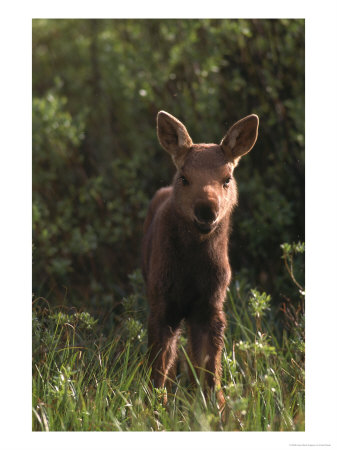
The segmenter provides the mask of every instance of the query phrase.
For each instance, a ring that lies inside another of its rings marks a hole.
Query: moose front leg
[[[152,369],[151,379],[153,383],[154,387],[161,388],[165,387],[169,374],[172,374],[177,356],[177,343],[180,332],[180,328],[177,326],[173,327],[165,324],[154,315],[150,315],[148,326],[148,343],[150,350],[150,362]],[[168,401],[165,395],[164,404]]]
[[[207,323],[198,319],[189,319],[188,324],[190,347],[190,355],[192,363],[199,377],[203,380],[207,387],[216,391],[219,408],[222,409],[225,403],[225,399],[221,387],[221,378],[222,372],[221,359],[224,342],[223,339],[225,326],[226,322],[224,313],[218,310]]]

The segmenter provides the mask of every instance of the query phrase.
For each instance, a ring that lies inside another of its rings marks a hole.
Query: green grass
[[[179,360],[179,375],[173,382],[173,389],[168,394],[168,405],[163,407],[161,401],[163,393],[159,390],[152,391],[148,388],[150,373],[147,363],[146,344],[145,313],[138,305],[145,301],[140,294],[135,294],[124,300],[125,314],[119,325],[107,336],[103,335],[101,326],[88,313],[66,314],[60,310],[51,310],[46,302],[41,299],[34,300],[33,312],[33,431],[170,431],[289,431],[304,430],[304,332],[303,317],[289,315],[288,329],[283,329],[267,295],[252,291],[243,284],[236,283],[228,293],[225,308],[228,324],[225,334],[225,348],[223,354],[223,372],[222,385],[227,401],[224,415],[219,414],[214,396],[205,399],[202,389],[190,387],[187,371],[188,362],[185,355],[186,338],[182,337]]]

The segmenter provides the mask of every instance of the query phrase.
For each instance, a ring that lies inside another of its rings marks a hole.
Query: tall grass
[[[186,338],[181,339],[178,377],[173,380],[166,407],[162,407],[163,390],[149,390],[150,370],[147,363],[144,311],[139,306],[143,301],[142,294],[138,292],[124,300],[125,314],[120,324],[108,336],[102,335],[100,324],[87,313],[66,313],[61,310],[50,310],[48,303],[43,299],[35,299],[33,306],[33,414],[32,425],[34,431],[152,431],[168,430],[181,431],[249,431],[304,430],[304,332],[303,315],[296,312],[293,306],[284,310],[289,327],[282,330],[279,323],[278,313],[271,305],[271,298],[267,295],[251,289],[243,282],[236,281],[228,293],[225,307],[228,324],[225,336],[222,385],[227,399],[225,412],[221,414],[217,407],[215,396],[206,399],[198,379],[192,389],[187,375],[188,357],[185,351]]]

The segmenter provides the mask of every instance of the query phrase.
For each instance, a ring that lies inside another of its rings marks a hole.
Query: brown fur
[[[146,283],[150,312],[148,322],[148,338],[153,384],[157,387],[164,387],[168,377],[172,376],[177,353],[177,342],[181,329],[181,324],[184,319],[188,330],[190,359],[199,372],[203,371],[207,385],[216,390],[220,406],[224,405],[224,397],[220,387],[221,373],[221,355],[223,348],[223,338],[226,321],[223,306],[231,275],[228,257],[228,242],[230,215],[237,202],[237,190],[233,172],[241,156],[250,151],[257,139],[258,119],[256,115],[248,116],[233,125],[220,144],[193,144],[184,125],[168,113],[160,111],[157,118],[157,130],[160,143],[171,155],[177,171],[171,186],[158,190],[151,202],[144,226],[143,255],[143,272]]]

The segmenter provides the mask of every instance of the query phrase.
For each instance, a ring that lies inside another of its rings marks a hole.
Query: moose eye
[[[226,188],[229,184],[231,180],[231,177],[229,177],[225,179],[223,185],[224,188]]]
[[[180,176],[180,179],[183,185],[185,186],[189,185],[189,181],[183,176]]]

